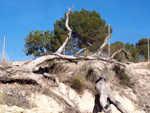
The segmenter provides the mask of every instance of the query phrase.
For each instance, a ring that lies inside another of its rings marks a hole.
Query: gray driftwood
[[[127,112],[121,104],[121,103],[116,100],[112,94],[109,84],[103,79],[101,80],[97,83],[96,84],[96,89],[98,93],[99,94],[95,96],[96,100],[93,112],[94,113],[102,112],[103,109],[104,113],[112,113],[110,106],[110,104],[112,104],[122,113],[127,113]]]

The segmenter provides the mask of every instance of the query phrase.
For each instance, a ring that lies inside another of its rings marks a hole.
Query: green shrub
[[[126,74],[125,75],[124,69],[121,69],[119,65],[115,65],[113,68],[113,72],[114,70],[116,74],[120,81],[120,84],[124,86],[128,86],[130,81],[130,77]]]
[[[78,93],[82,93],[84,91],[85,87],[85,81],[86,81],[85,77],[81,75],[76,75],[78,76],[75,76],[71,79],[70,84],[71,82],[71,87],[77,91]]]

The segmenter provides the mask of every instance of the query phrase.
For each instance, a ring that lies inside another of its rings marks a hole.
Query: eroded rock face
[[[149,102],[150,94],[150,62],[144,62],[135,64],[134,63],[129,65],[126,69],[126,73],[128,73],[128,74],[131,78],[131,87],[133,91],[137,98],[137,104],[140,105],[140,109],[142,109],[146,111],[147,113],[150,112],[150,100]]]
[[[65,64],[71,67],[66,70],[66,77],[71,77],[69,73],[69,70],[71,70],[70,74],[74,73],[82,67],[84,68],[85,65],[98,67],[101,71],[100,75],[102,74],[106,77],[108,81],[112,82],[111,86],[114,97],[120,102],[129,113],[149,113],[148,108],[146,105],[150,105],[149,101],[150,93],[149,91],[150,87],[150,70],[149,65],[140,63],[141,64],[131,64],[127,66],[126,70],[127,74],[131,77],[131,82],[133,82],[134,83],[131,88],[127,87],[124,87],[124,88],[117,84],[112,84],[115,82],[113,77],[116,75],[112,75],[111,65],[108,65],[104,63],[95,61],[90,61],[92,62],[81,62],[77,65],[75,64],[74,70],[72,69],[71,64]],[[55,113],[62,112],[66,113],[67,106],[65,102],[61,100],[52,94],[43,89],[38,86],[31,84],[25,85],[27,84],[10,83],[12,84],[2,84],[1,82],[0,87],[0,113],[7,113],[5,112],[18,113],[24,112],[27,113]],[[72,100],[79,108],[82,113],[92,113],[94,105],[94,100],[95,96],[91,93],[90,89],[85,89],[83,93],[79,94],[73,89],[68,85],[64,83],[60,83],[58,87],[52,88],[54,89],[59,92],[60,92]],[[112,105],[111,104],[112,112],[113,113],[119,113],[119,111]],[[139,103],[141,103],[141,107],[139,107]],[[106,69],[105,65],[107,65],[107,69]],[[144,103],[146,103],[146,104],[144,107]]]
[[[22,112],[29,113],[35,113],[35,112],[39,113],[43,112],[44,113],[53,113],[64,112],[66,108],[66,104],[65,104],[60,100],[53,95],[49,94],[48,96],[46,93],[43,93],[42,89],[39,89],[35,87],[30,88],[27,86],[23,86],[23,87],[17,84],[10,84],[6,87],[2,85],[1,86],[1,97],[0,97],[2,100],[2,91],[7,91],[7,95],[12,95],[12,99],[13,98],[20,95],[24,97],[27,103],[23,102],[25,103],[20,104],[20,107],[18,107],[17,103],[19,103],[18,101],[22,102],[22,97],[19,97],[21,98],[20,100],[18,99],[16,104],[14,100],[14,106],[13,103],[10,105],[9,106],[7,102],[6,104],[8,105],[0,105],[0,112],[3,113],[8,112],[8,111],[12,113],[18,113]],[[89,90],[85,90],[82,95],[77,93],[77,92],[68,86],[62,83],[60,83],[59,87],[54,89],[64,94],[72,100],[77,104],[79,108],[82,113],[90,113],[93,111],[94,103],[94,97]],[[133,101],[135,101],[137,100],[136,96],[130,88],[126,89],[119,90],[119,87],[115,86],[113,90],[113,94],[118,101],[122,103],[122,104],[126,109],[129,113],[132,113],[136,111],[136,113],[145,113],[144,111],[140,111]],[[112,104],[111,109],[112,107],[112,113],[119,113],[119,112]],[[13,89],[18,91],[17,93],[13,93]],[[30,107],[28,106],[25,107],[26,104],[29,105],[30,105]],[[130,98],[127,97],[127,95],[129,96],[130,94]]]

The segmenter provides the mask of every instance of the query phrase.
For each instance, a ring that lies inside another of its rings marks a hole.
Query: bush
[[[6,105],[9,106],[16,106],[21,107],[26,109],[30,109],[36,107],[36,105],[28,100],[28,96],[29,98],[33,92],[34,93],[38,88],[39,90],[39,87],[33,86],[33,87],[29,85],[18,85],[14,84],[17,86],[7,85],[9,86],[1,85],[2,88],[0,94],[0,104]]]
[[[130,81],[130,77],[126,74],[125,75],[124,69],[121,69],[119,65],[115,65],[113,68],[113,72],[114,70],[116,74],[120,81],[120,84],[124,86],[128,86]]]
[[[71,79],[70,84],[71,82],[71,87],[77,91],[78,93],[82,93],[84,91],[85,87],[85,81],[86,81],[85,77],[81,75],[76,75],[78,76],[75,76]]]

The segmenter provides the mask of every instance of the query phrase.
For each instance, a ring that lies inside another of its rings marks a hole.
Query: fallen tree
[[[105,40],[104,42],[97,51],[93,55],[87,56],[79,56],[79,54],[80,52],[85,50],[91,46],[88,42],[89,47],[79,50],[75,55],[76,56],[67,55],[63,55],[62,53],[67,43],[71,37],[72,30],[71,29],[68,24],[69,20],[69,16],[70,12],[74,6],[72,8],[68,8],[68,12],[66,14],[66,21],[65,25],[68,31],[68,35],[65,41],[55,53],[51,55],[48,55],[42,56],[28,63],[21,66],[11,66],[3,67],[5,66],[0,66],[0,82],[5,83],[11,83],[12,81],[16,82],[20,81],[31,81],[35,83],[43,88],[47,88],[49,91],[66,102],[69,106],[75,109],[77,109],[77,111],[79,111],[77,105],[71,100],[67,97],[61,93],[60,93],[52,88],[48,88],[49,84],[45,79],[50,78],[50,79],[54,79],[55,83],[55,85],[50,86],[57,87],[59,84],[59,80],[56,75],[47,73],[39,74],[33,73],[34,68],[38,66],[40,64],[46,61],[50,60],[59,59],[73,61],[88,60],[96,60],[105,61],[105,62],[118,64],[124,66],[126,66],[126,64],[113,60],[114,56],[120,52],[114,53],[111,58],[102,58],[100,55],[108,41],[111,36],[112,35],[108,35]],[[123,52],[125,52],[124,50]]]

